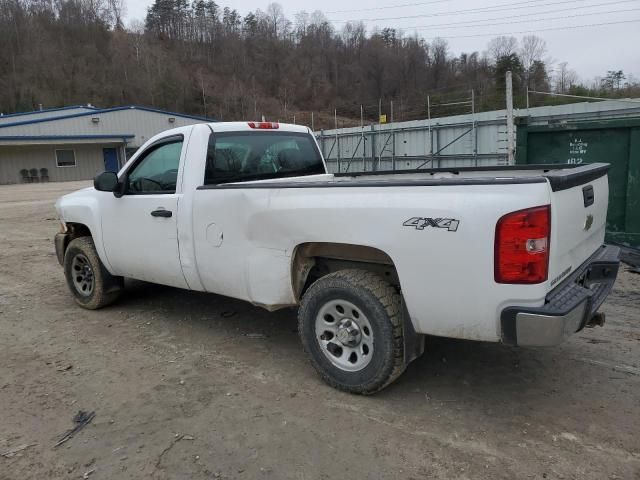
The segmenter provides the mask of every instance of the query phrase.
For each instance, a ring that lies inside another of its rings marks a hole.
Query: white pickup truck
[[[603,323],[605,316],[596,312],[611,289],[618,271],[618,248],[603,245],[608,198],[607,164],[563,166],[553,165],[416,170],[410,172],[326,173],[326,166],[312,132],[306,127],[265,122],[231,122],[193,125],[167,131],[149,140],[117,173],[100,173],[92,187],[63,196],[55,205],[63,228],[55,239],[56,252],[76,302],[87,309],[96,309],[114,302],[123,288],[124,277],[246,300],[269,310],[298,306],[300,340],[313,365],[330,385],[351,392],[371,394],[390,384],[423,351],[425,334],[525,346],[554,346],[584,327]]]

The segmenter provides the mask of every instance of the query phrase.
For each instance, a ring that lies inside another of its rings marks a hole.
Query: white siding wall
[[[43,168],[48,168],[49,181],[69,181],[91,179],[98,173],[104,171],[103,147],[116,147],[116,145],[74,144],[70,145],[46,145],[24,146],[0,146],[0,184],[19,183],[23,180],[20,174],[20,169]],[[55,149],[75,149],[76,167],[56,167]]]

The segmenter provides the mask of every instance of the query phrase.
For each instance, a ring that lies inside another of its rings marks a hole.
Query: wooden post
[[[507,132],[507,147],[508,165],[514,165],[514,128],[513,105],[513,98],[512,75],[512,71],[506,71],[506,110]]]

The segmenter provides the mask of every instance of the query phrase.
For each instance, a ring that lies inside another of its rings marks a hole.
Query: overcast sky
[[[338,30],[347,20],[364,20],[369,29],[391,27],[404,30],[408,34],[417,33],[428,40],[438,36],[447,39],[451,53],[456,55],[462,52],[484,51],[489,40],[496,36],[510,34],[517,37],[532,33],[545,39],[548,47],[548,55],[556,64],[565,60],[577,72],[581,80],[590,82],[595,76],[603,76],[607,70],[622,70],[640,80],[640,0],[489,0],[485,1],[463,0],[353,0],[349,2],[342,0],[326,0],[321,3],[314,0],[280,0],[288,19],[293,21],[295,13],[302,10],[311,12],[320,8]],[[215,0],[222,7],[236,8],[242,16],[257,9],[265,10],[270,2],[261,0]],[[154,0],[128,0],[127,18],[143,20],[148,7]]]

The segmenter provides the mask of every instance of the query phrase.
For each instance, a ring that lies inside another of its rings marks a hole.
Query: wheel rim
[[[326,303],[320,308],[316,317],[315,326],[316,339],[322,352],[332,364],[342,370],[352,372],[364,369],[371,361],[374,351],[373,331],[369,321],[361,309],[352,303],[341,299],[335,299]]]
[[[95,280],[94,273],[90,263],[86,256],[82,254],[77,254],[73,259],[71,267],[72,279],[74,287],[79,294],[85,296],[90,296],[94,290]]]

